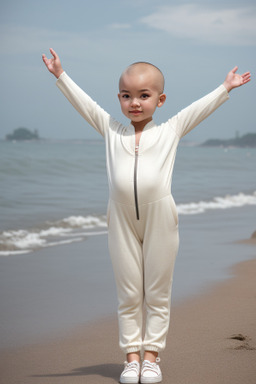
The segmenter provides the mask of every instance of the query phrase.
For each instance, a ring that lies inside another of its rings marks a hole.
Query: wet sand
[[[161,354],[161,367],[163,374],[163,383],[184,384],[256,384],[256,257],[255,259],[241,262],[232,268],[232,277],[218,284],[197,296],[172,306],[171,321],[166,350]],[[47,339],[43,342],[18,348],[3,349],[0,354],[0,384],[6,384],[56,384],[83,384],[118,383],[124,357],[118,346],[118,332],[116,318],[109,317],[85,326],[78,327],[72,332],[61,337]],[[253,247],[254,240],[250,243]]]

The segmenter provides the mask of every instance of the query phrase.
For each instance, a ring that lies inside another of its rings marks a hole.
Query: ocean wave
[[[42,248],[60,245],[74,243],[72,242],[82,241],[89,236],[102,235],[107,233],[106,228],[107,228],[106,217],[102,216],[97,217],[95,216],[70,216],[54,223],[46,223],[45,228],[40,230],[35,228],[35,229],[26,230],[22,229],[18,230],[6,231],[0,233],[0,256],[5,256],[26,253]]]
[[[65,218],[57,223],[59,227],[65,227],[91,229],[97,227],[105,227],[107,226],[106,221],[106,217],[104,216],[100,217],[90,216],[82,217],[84,216],[71,216],[67,218]]]
[[[253,194],[249,195],[243,194],[245,193],[240,193],[236,195],[227,195],[224,197],[215,197],[212,201],[207,201],[193,202],[185,204],[178,204],[177,206],[178,214],[183,215],[201,214],[207,211],[211,210],[226,209],[242,207],[248,205],[256,205],[256,190]]]
[[[71,216],[58,221],[54,223],[46,223],[43,229],[23,229],[0,232],[0,256],[7,256],[27,253],[39,249],[82,241],[91,236],[97,236],[107,234],[107,227],[106,216],[95,216],[90,215],[86,216]],[[184,204],[177,204],[177,210],[179,215],[187,215],[202,214],[210,210],[226,209],[242,207],[248,205],[256,205],[256,192],[249,194],[240,193],[236,195],[227,195],[223,197],[216,197],[209,201],[192,202]]]

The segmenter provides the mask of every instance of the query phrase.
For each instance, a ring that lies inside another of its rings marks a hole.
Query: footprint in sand
[[[238,345],[236,345],[231,349],[240,350],[255,350],[256,348],[252,347],[249,343],[250,339],[251,340],[248,336],[241,334],[235,334],[230,337],[229,338],[229,339],[238,341],[242,341],[242,343]]]

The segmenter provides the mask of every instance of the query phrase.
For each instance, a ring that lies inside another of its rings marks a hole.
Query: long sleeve
[[[212,113],[227,100],[229,99],[229,95],[224,85],[220,85],[220,86],[210,93],[198,100],[179,112],[178,114],[169,120],[169,122],[174,128],[177,134],[180,138],[184,136],[188,133],[195,127]]]
[[[109,122],[111,118],[109,114],[105,111],[83,91],[64,71],[57,80],[56,83],[57,86],[69,101],[85,120],[103,136],[105,136],[106,131],[109,126]]]

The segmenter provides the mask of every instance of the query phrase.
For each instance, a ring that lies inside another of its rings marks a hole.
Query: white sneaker
[[[160,365],[156,364],[160,362],[160,358],[157,358],[155,363],[151,363],[150,361],[146,360],[143,361],[142,367],[141,371],[140,382],[144,384],[147,383],[158,383],[162,381],[162,374],[159,366]]]
[[[140,371],[140,366],[139,362],[135,361],[129,362],[131,363],[126,362],[124,363],[125,367],[120,377],[120,383],[125,384],[139,383]]]

